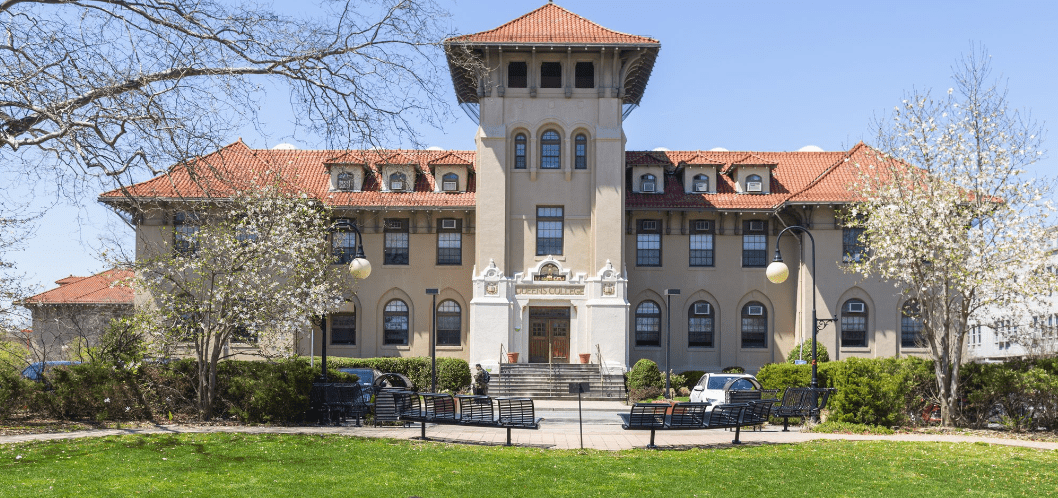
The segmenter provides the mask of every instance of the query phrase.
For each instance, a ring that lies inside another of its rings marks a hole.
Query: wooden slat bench
[[[750,404],[726,404],[713,406],[711,411],[708,403],[693,403],[685,402],[672,405],[672,414],[666,414],[670,405],[653,403],[635,403],[628,414],[619,414],[623,422],[622,428],[626,430],[650,430],[650,444],[646,447],[654,450],[656,430],[696,430],[726,428],[734,428],[737,434],[731,444],[742,444],[740,440],[740,428],[748,423],[743,419]]]

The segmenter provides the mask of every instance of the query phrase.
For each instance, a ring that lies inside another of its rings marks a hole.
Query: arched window
[[[384,325],[384,345],[408,345],[409,333],[409,318],[408,307],[404,301],[395,299],[388,302],[385,307],[383,319]]]
[[[862,300],[856,299],[850,299],[845,302],[842,307],[841,322],[841,347],[868,347],[867,332],[867,324],[868,312],[866,304]]]
[[[763,184],[761,176],[755,174],[747,176],[746,181],[746,191],[749,192],[761,193]]]
[[[336,180],[336,184],[337,190],[346,191],[353,190],[353,175],[348,172],[343,172],[338,174]]]
[[[688,347],[705,347],[709,348],[714,347],[714,317],[712,304],[706,301],[697,301],[691,305],[688,311]]]
[[[442,191],[449,192],[459,191],[459,176],[455,173],[447,173],[442,176]]]
[[[640,177],[640,191],[652,193],[658,191],[657,183],[657,179],[655,175],[651,174],[645,174]]]
[[[575,138],[575,169],[587,169],[587,137],[583,134],[578,134]]]
[[[768,333],[767,318],[767,312],[765,307],[762,303],[754,301],[746,304],[742,309],[741,318],[741,348],[767,348],[767,337]]]
[[[636,346],[660,346],[660,310],[658,305],[652,301],[644,301],[637,306],[635,313],[635,328]]]
[[[909,300],[902,306],[901,313],[901,346],[907,348],[916,348],[924,346],[923,342],[922,331],[923,326],[920,312],[920,308],[917,302],[913,300]]]
[[[404,191],[407,187],[407,183],[405,175],[401,173],[392,173],[389,178],[390,191]]]
[[[526,159],[527,143],[526,134],[518,134],[515,138],[515,169],[526,169],[527,165]]]
[[[561,143],[559,134],[556,131],[550,130],[543,133],[541,140],[541,169],[560,169],[561,165],[560,157]]]
[[[461,308],[458,303],[452,300],[446,300],[438,305],[436,319],[437,334],[436,339],[438,346],[459,346],[461,343]]]
[[[693,186],[693,192],[698,193],[705,193],[709,191],[709,176],[702,174],[694,176],[692,184]]]

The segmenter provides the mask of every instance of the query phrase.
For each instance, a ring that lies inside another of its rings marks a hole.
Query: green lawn
[[[428,443],[333,436],[208,434],[136,436],[0,445],[0,496],[127,496],[131,495],[252,496],[369,496],[390,497],[423,496],[675,496],[1048,496],[1058,492],[1058,452],[980,444],[819,441],[801,444],[676,451],[635,450],[619,452],[556,450]]]

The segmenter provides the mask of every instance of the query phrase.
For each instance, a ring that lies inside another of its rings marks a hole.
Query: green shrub
[[[658,368],[657,364],[650,360],[646,359],[640,359],[627,374],[626,382],[626,386],[629,392],[647,387],[654,387],[659,389],[663,389],[664,383],[662,375]]]
[[[10,369],[0,368],[0,420],[4,420],[13,412],[27,403],[27,397],[30,391],[30,386],[27,381],[22,378],[19,372]]]
[[[744,374],[746,371],[744,367],[740,366],[730,366],[722,368],[721,373],[725,373]]]
[[[890,358],[871,359],[857,358],[850,358],[839,362],[843,366],[836,372],[832,372],[828,380],[831,386],[837,389],[829,404],[830,412],[828,420],[843,422],[891,427],[904,424],[908,418],[905,409],[905,394],[909,388],[909,378],[907,370],[898,359]]]
[[[682,375],[672,373],[669,377],[669,383],[671,390],[678,391],[682,388],[686,388],[687,379]]]
[[[812,355],[811,340],[806,340],[792,349],[788,355],[787,360],[788,363],[794,363],[795,360],[802,359],[811,364]],[[816,351],[817,363],[822,363],[830,361],[828,352],[825,346],[821,343],[817,341],[816,344]],[[802,347],[804,349],[803,356],[801,353]]]
[[[374,368],[385,373],[399,373],[408,377],[412,382],[417,390],[429,389],[431,385],[431,361],[429,357],[387,358],[362,358],[328,357],[328,368]],[[456,393],[467,388],[471,385],[470,366],[466,360],[454,358],[437,358],[437,383],[439,391]],[[493,372],[494,379],[497,372]]]
[[[628,398],[630,403],[636,403],[645,400],[654,399],[663,395],[663,388],[652,386],[643,387],[629,390]]]
[[[683,387],[685,387],[692,390],[697,383],[706,372],[702,371],[692,370],[690,371],[685,371],[681,373],[685,380]]]
[[[62,419],[122,420],[148,420],[152,418],[150,408],[145,399],[141,387],[143,383],[134,369],[125,369],[99,363],[84,363],[80,364],[54,368],[45,374],[43,385],[48,389],[37,391],[38,405],[49,411],[51,416]]]
[[[311,367],[306,359],[297,359],[279,362],[225,361],[218,365],[219,399],[227,405],[225,412],[246,423],[287,423],[302,420],[309,407],[309,395],[312,383],[318,374],[317,369]],[[353,377],[336,371],[332,374],[335,381],[353,381]]]

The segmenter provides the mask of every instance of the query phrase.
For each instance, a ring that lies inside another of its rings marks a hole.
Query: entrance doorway
[[[570,309],[566,307],[531,307],[529,311],[529,363],[569,363],[569,345]]]

